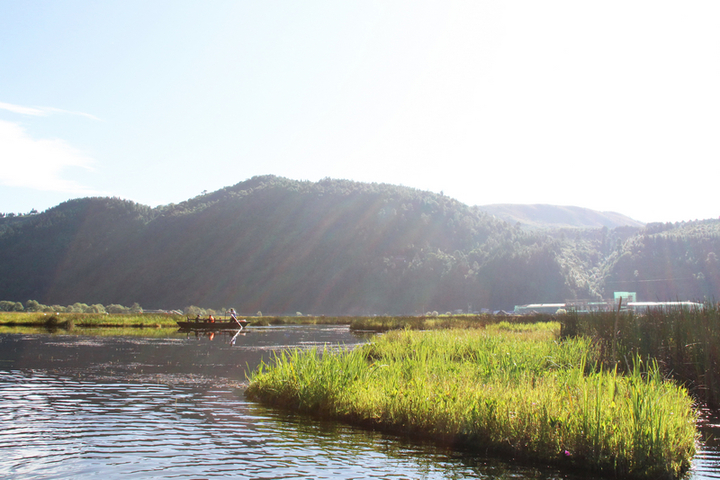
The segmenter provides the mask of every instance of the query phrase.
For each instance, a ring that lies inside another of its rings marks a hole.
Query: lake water
[[[454,452],[427,444],[335,423],[310,419],[266,408],[244,399],[245,373],[280,349],[329,345],[345,348],[366,341],[368,337],[351,334],[347,327],[327,326],[251,327],[237,337],[217,333],[213,338],[173,332],[161,337],[67,335],[42,333],[0,334],[0,478],[19,479],[50,478],[127,478],[196,479],[221,477],[259,479],[291,478],[484,479],[589,479],[597,477],[563,473],[555,469],[520,465],[510,461]],[[717,444],[705,446],[698,455],[690,479],[720,478],[720,456]],[[720,421],[707,418],[703,431],[720,437]]]

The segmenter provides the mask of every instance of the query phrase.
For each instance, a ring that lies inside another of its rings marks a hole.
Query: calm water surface
[[[530,467],[484,457],[461,454],[383,434],[287,414],[259,406],[243,398],[246,369],[252,369],[278,349],[330,345],[347,349],[368,339],[351,334],[346,327],[294,326],[290,327],[251,327],[235,338],[217,333],[213,338],[176,333],[161,338],[81,336],[40,333],[0,334],[0,478],[194,478],[350,478],[427,479],[456,478],[510,479],[589,479],[597,477],[562,473],[554,469]],[[720,478],[720,458],[716,445],[703,448],[696,460],[691,479]],[[719,421],[710,417],[705,423],[706,433],[720,432]]]

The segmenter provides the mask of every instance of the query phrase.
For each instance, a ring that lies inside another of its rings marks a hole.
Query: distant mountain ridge
[[[0,218],[0,300],[66,305],[75,303],[131,305],[136,302],[145,308],[177,309],[192,305],[218,309],[233,307],[244,313],[286,314],[298,312],[329,315],[416,314],[432,311],[512,310],[515,305],[613,297],[612,291],[637,291],[639,300],[691,300],[720,298],[720,220],[635,226],[591,227],[595,213],[590,210],[543,206],[540,217],[524,216],[535,224],[570,225],[574,228],[527,228],[451,198],[406,187],[327,179],[315,183],[264,175],[175,204],[153,208],[117,198],[87,198],[71,200],[39,214]]]
[[[643,227],[644,223],[632,219],[624,215],[614,212],[601,212],[585,208],[573,206],[560,206],[541,204],[493,204],[478,207],[479,209],[511,224],[519,223],[522,228],[540,229],[545,228],[599,228],[603,227],[612,228],[625,226],[638,227]]]

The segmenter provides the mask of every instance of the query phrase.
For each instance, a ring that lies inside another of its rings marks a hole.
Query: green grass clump
[[[291,351],[279,355],[271,365],[263,364],[251,376],[247,394],[249,398],[295,410],[343,420],[356,424],[430,438],[464,448],[489,449],[539,461],[565,464],[613,475],[642,478],[677,478],[687,471],[695,451],[696,414],[686,390],[664,380],[654,363],[624,375],[595,368],[597,351],[584,337],[557,342],[558,324],[543,324],[522,328],[500,322],[490,331],[479,330],[393,331],[364,346],[349,351]]]

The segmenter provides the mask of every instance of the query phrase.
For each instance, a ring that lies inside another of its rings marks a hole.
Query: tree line
[[[33,312],[56,313],[73,313],[106,314],[131,314],[142,313],[143,309],[138,303],[134,303],[129,307],[117,304],[110,304],[105,306],[101,304],[89,304],[77,302],[71,305],[45,305],[35,300],[28,300],[24,303],[17,301],[2,300],[0,303],[0,311],[5,312]]]

